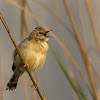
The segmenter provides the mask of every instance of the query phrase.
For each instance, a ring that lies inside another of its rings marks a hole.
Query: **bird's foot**
[[[23,64],[25,69],[26,66],[27,67],[29,67],[27,62],[24,62]]]

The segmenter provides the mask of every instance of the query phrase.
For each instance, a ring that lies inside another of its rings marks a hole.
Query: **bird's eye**
[[[42,32],[38,32],[41,34],[42,34]]]

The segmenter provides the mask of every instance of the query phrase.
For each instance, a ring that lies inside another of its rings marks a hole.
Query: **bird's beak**
[[[43,35],[45,36],[47,36],[45,35],[51,31],[53,30],[48,30],[50,31],[45,31],[47,32]]]
[[[51,31],[52,31],[54,30],[50,30],[48,31],[46,31],[45,35],[46,36],[46,34],[50,32]],[[48,36],[46,37],[52,38],[54,38],[52,36]]]
[[[54,31],[52,30],[50,30],[45,33],[49,33],[50,31]]]

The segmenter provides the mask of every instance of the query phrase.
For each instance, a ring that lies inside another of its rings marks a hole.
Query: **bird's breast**
[[[46,55],[48,49],[48,45],[45,41],[45,43],[37,44],[34,43],[34,45],[30,44],[32,45],[29,44],[26,49],[23,50],[22,53],[23,56],[27,63],[28,63],[30,70],[34,70],[33,71],[37,69],[37,68],[41,66],[45,63]]]

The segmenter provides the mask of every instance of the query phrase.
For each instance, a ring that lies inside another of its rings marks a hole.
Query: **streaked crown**
[[[47,37],[47,33],[50,32],[41,27],[36,27],[35,30],[32,31],[29,37],[30,39],[34,39],[38,41],[38,40],[43,41],[48,41],[49,37],[48,35]]]

